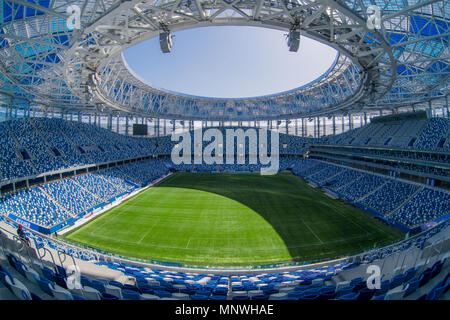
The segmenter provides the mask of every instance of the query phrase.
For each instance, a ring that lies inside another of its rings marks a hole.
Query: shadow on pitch
[[[176,173],[154,187],[162,188],[167,187],[192,189],[216,194],[238,202],[248,207],[265,219],[277,233],[284,243],[293,260],[306,262],[318,257],[325,248],[322,240],[318,237],[317,232],[312,231],[310,225],[306,225],[307,221],[314,221],[312,216],[318,207],[311,202],[311,194],[300,188],[298,178],[288,174],[281,174],[285,177],[275,176],[262,176],[258,173],[244,175],[233,173],[226,174],[202,173],[186,173],[180,174]]]

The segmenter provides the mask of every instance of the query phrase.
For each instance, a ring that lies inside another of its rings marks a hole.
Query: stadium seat
[[[101,295],[101,300],[119,300],[119,297],[113,295],[105,292],[104,291]]]
[[[406,291],[406,289],[397,289],[397,290],[389,292],[386,295],[385,300],[402,300]]]
[[[357,300],[360,294],[361,293],[357,293],[351,292],[353,293],[350,293],[337,297],[337,300]]]
[[[140,294],[134,290],[122,289],[122,298],[125,300],[140,300]]]
[[[420,280],[417,276],[406,282],[404,287],[406,290],[404,296],[405,297],[406,297],[415,292],[419,287],[420,283]]]
[[[83,286],[82,291],[84,297],[89,300],[101,300],[101,293],[97,290],[91,287],[87,286]]]
[[[6,282],[7,282],[8,286],[17,298],[21,300],[32,300],[31,294],[30,293],[25,285],[17,279],[12,279],[8,276],[4,278]]]

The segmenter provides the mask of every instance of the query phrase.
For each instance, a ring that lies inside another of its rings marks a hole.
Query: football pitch
[[[198,266],[249,266],[292,261],[311,262],[359,253],[363,250],[390,243],[403,237],[401,232],[374,219],[371,215],[340,200],[333,200],[318,189],[314,189],[296,176],[286,173],[270,176],[248,173],[175,173],[153,187],[149,188],[65,235],[67,240],[125,256],[149,260],[169,261]]]

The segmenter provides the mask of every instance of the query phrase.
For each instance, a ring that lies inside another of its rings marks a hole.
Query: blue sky
[[[286,42],[285,32],[281,31],[254,27],[244,27],[222,26],[220,27],[207,27],[185,30],[174,33],[172,52],[164,54],[160,50],[158,37],[147,40],[125,50],[123,54],[128,65],[136,76],[154,87],[196,96],[223,98],[233,98],[252,97],[276,93],[296,88],[312,81],[327,71],[336,58],[336,51],[332,48],[313,40],[302,37],[298,53],[289,52]]]

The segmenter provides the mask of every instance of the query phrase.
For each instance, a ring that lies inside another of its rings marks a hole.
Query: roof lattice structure
[[[449,49],[450,31],[449,24],[450,4],[448,0],[337,0],[165,0],[161,1],[79,0],[2,0],[0,6],[0,95],[9,97],[14,105],[28,103],[43,109],[57,107],[72,111],[90,112],[98,109],[156,117],[214,120],[281,119],[332,114],[338,112],[357,112],[402,107],[449,95]],[[285,30],[298,29],[302,35],[325,43],[337,49],[340,54],[334,66],[326,76],[305,87],[276,95],[246,99],[213,99],[188,97],[155,89],[139,81],[125,67],[121,54],[123,49],[154,36],[165,30],[175,31],[209,25],[249,25]],[[81,29],[69,29],[67,8],[74,5],[80,7]],[[370,5],[376,5],[380,9],[381,29],[371,29],[367,22],[371,17]]]

